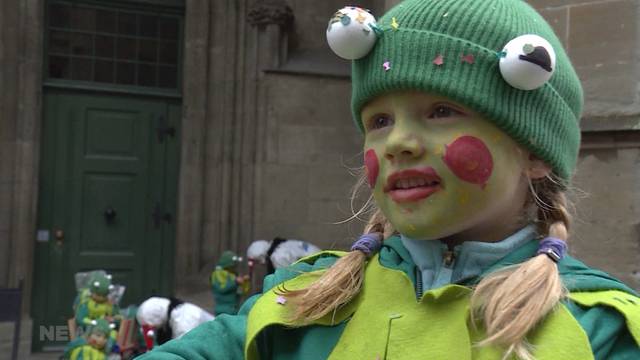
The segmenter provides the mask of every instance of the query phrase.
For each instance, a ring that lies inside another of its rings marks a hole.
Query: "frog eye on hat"
[[[542,86],[549,81],[555,71],[556,63],[556,55],[554,49],[548,41],[537,35],[530,34],[520,36],[508,42],[502,51],[499,66],[503,78],[511,86],[521,90],[534,90]]]
[[[358,7],[349,6],[341,9],[334,14],[329,23],[326,33],[328,43],[333,52],[340,57],[347,60],[356,60],[365,57],[372,49],[377,41],[376,28],[376,18],[366,10]]]

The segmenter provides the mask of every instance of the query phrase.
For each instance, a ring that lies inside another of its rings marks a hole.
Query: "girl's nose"
[[[412,159],[422,157],[425,153],[425,147],[424,145],[418,136],[408,131],[396,127],[393,132],[389,136],[386,142],[385,154],[385,158],[391,161],[399,161],[403,159]]]

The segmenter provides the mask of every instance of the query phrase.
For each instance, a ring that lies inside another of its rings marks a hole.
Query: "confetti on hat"
[[[475,60],[475,58],[473,54],[470,54],[466,55],[462,55],[461,59],[463,63],[474,64]]]
[[[396,18],[394,16],[392,19],[391,26],[394,30],[398,30],[399,26],[399,23],[398,23]]]

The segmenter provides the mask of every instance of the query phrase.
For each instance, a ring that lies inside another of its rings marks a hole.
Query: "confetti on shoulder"
[[[394,16],[392,19],[391,26],[394,30],[398,30],[399,26],[399,23],[398,23],[396,18]]]
[[[390,61],[386,61],[383,63],[383,67],[385,71],[389,71],[391,69],[391,65]]]
[[[280,295],[276,298],[276,303],[280,304],[281,305],[285,305],[287,301],[287,300],[284,296]]]

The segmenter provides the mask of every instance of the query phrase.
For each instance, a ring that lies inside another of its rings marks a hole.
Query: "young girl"
[[[353,60],[352,107],[357,126],[363,131],[365,175],[377,205],[361,237],[348,253],[324,252],[266,278],[263,293],[248,300],[236,317],[222,316],[147,355],[151,359],[470,359],[640,359],[640,298],[624,284],[565,255],[571,222],[564,194],[574,170],[580,143],[581,86],[565,52],[547,22],[522,0],[405,0],[377,22],[364,10],[352,7],[340,10],[330,21],[327,34],[330,46],[338,55]]]

